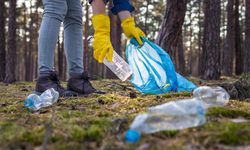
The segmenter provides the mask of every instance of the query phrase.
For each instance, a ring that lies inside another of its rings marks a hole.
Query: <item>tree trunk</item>
[[[8,34],[8,48],[6,58],[6,75],[4,81],[6,83],[11,83],[16,81],[15,75],[16,65],[16,25],[17,27],[16,20],[16,0],[9,0],[9,13]]]
[[[193,51],[194,51],[192,47],[193,47],[193,43],[192,39],[193,35],[193,31],[192,27],[193,29],[192,22],[192,5],[190,5],[189,14],[190,23],[189,28],[189,42],[190,44],[188,50],[189,48],[188,59],[188,63],[187,65],[188,69],[188,73],[191,74],[192,74],[193,58]]]
[[[36,38],[40,35],[38,34],[39,32],[40,23],[39,16],[40,16],[38,11],[39,7],[43,6],[42,5],[41,1],[36,1],[35,7],[36,5],[35,14],[35,22],[36,26],[35,27],[34,37],[35,41],[34,39],[35,43],[34,48],[37,49],[38,47],[38,38]],[[34,51],[34,78],[37,79],[38,75],[38,51]]]
[[[235,67],[235,71],[236,75],[238,75],[242,74],[243,70],[244,61],[242,53],[241,42],[241,33],[239,17],[239,0],[235,0],[235,52],[236,60],[235,60],[236,62]]]
[[[175,64],[177,63],[177,60],[175,60],[179,58],[175,58],[176,54],[175,54],[178,49],[174,49],[178,46],[178,42],[180,38],[182,31],[182,26],[184,21],[187,5],[187,0],[167,0],[167,7],[165,13],[164,18],[162,22],[160,31],[156,41],[157,44],[168,52],[172,59]],[[178,60],[179,62],[183,60]]]
[[[176,49],[177,50],[176,52],[176,56],[174,57],[178,58],[175,60],[178,60],[176,64],[176,70],[178,70],[178,72],[184,75],[186,74],[185,63],[184,54],[183,39],[182,32],[181,35],[180,35]]]
[[[57,43],[58,57],[58,74],[60,79],[63,78],[63,59],[64,55],[62,49],[60,40],[60,36],[59,35]]]
[[[6,42],[5,44],[5,9],[4,0],[0,0],[0,61],[1,59],[0,64],[0,81],[3,81],[5,77],[5,57],[6,53],[5,46]]]
[[[67,79],[67,64],[66,57],[64,54],[63,56],[62,62],[63,66],[63,75],[62,79],[66,81]],[[62,34],[63,37],[61,45],[61,49],[63,49],[60,51],[64,52],[64,41],[63,43],[64,39],[64,37]]]
[[[220,1],[218,0],[204,0],[204,13],[205,17],[204,22],[204,30],[203,47],[202,64],[204,64],[202,72],[203,72],[203,76],[201,76],[205,79],[219,79],[220,75],[220,18],[221,12]]]
[[[222,67],[224,75],[231,76],[233,72],[234,53],[235,51],[235,17],[234,4],[234,0],[228,0],[227,9],[227,30],[226,41],[224,46],[223,61]]]
[[[29,65],[28,69],[29,69],[27,73],[28,73],[28,81],[32,81],[33,79],[33,69],[34,71],[33,64],[34,66],[33,62],[34,63],[33,57],[34,59],[33,55],[34,51],[33,53],[34,45],[33,47],[34,37],[34,26],[33,28],[34,19],[32,9],[32,4],[30,1],[30,19],[28,31],[29,31],[29,37],[30,41],[29,39],[28,50],[28,59]]]
[[[146,35],[148,34],[147,31],[148,31],[147,28],[147,22],[149,14],[149,8],[150,0],[146,0],[146,10],[145,14],[144,27],[144,31]]]
[[[88,39],[89,23],[89,6],[87,0],[85,6],[86,7],[86,11],[85,14],[86,12],[85,16],[86,20],[84,26],[84,38],[85,36],[84,41],[84,70],[87,71],[88,69]]]
[[[202,67],[202,62],[201,64],[202,60],[202,40],[203,24],[203,19],[201,15],[202,11],[202,4],[203,4],[201,0],[199,3],[198,17],[199,19],[199,26],[198,41],[198,56],[197,60],[198,58],[197,76],[202,75],[202,71],[201,73]]]
[[[24,77],[25,81],[28,81],[29,79],[29,66],[28,53],[27,38],[27,34],[26,34],[28,30],[27,29],[27,25],[26,27],[27,21],[27,11],[25,3],[23,3],[24,12],[23,13],[24,22],[23,26],[24,32],[25,33],[23,38],[24,52],[23,56],[24,60]]]
[[[250,73],[250,0],[246,0],[246,12],[245,17],[246,15],[245,19],[246,17],[245,28],[245,44],[244,57],[245,55],[244,60],[244,72],[246,73]]]

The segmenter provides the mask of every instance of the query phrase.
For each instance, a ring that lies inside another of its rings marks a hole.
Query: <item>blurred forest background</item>
[[[199,77],[205,79],[219,79],[221,75],[232,76],[250,72],[250,0],[151,0],[131,0],[136,10],[133,13],[136,19],[138,26],[142,28],[149,39],[157,43],[170,54],[175,64],[177,71],[184,75],[189,75]],[[42,0],[0,0],[0,80],[9,83],[16,81],[34,81],[37,77],[37,40],[43,12]],[[91,8],[86,0],[82,1],[84,15],[83,19],[84,45],[84,60],[85,68],[93,78],[116,78],[103,64],[99,64],[93,59],[91,45],[89,45],[89,38],[93,33],[93,29],[91,23]],[[127,40],[123,34],[120,25],[120,20],[108,11],[111,21],[111,38],[115,51],[125,58],[125,48]],[[66,80],[67,78],[66,72],[67,66],[64,54],[63,33],[62,28],[55,51],[55,67],[61,79]],[[113,3],[109,3],[107,7],[111,8]]]

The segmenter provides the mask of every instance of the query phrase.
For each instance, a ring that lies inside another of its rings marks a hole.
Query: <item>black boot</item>
[[[36,89],[35,89],[37,93],[42,93],[48,89],[50,88],[54,88],[54,90],[58,91],[60,96],[67,97],[77,96],[77,94],[76,92],[67,90],[63,88],[60,84],[57,74],[53,71],[46,73],[44,73],[40,74],[37,80],[36,87]]]
[[[84,73],[76,75],[71,76],[71,77],[68,81],[68,86],[67,84],[68,90],[76,91],[74,92],[76,92],[80,94],[89,94],[94,93],[103,94],[107,93],[105,91],[97,90],[93,87],[89,80],[89,77],[87,72],[85,71]]]

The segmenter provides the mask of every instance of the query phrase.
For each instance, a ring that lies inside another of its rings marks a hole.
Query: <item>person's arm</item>
[[[129,11],[125,10],[126,11],[122,11],[118,12],[118,15],[121,21],[121,25],[123,29],[123,31],[127,38],[129,38],[129,39],[133,37],[136,38],[137,42],[141,45],[143,45],[143,43],[141,39],[142,36],[145,36],[144,32],[139,28],[137,27],[136,26],[134,19],[131,15],[131,13]]]
[[[113,47],[111,43],[110,36],[110,21],[109,16],[106,15],[105,10],[105,3],[102,1],[104,0],[93,0],[91,3],[92,8],[93,10],[93,14],[92,21],[94,29],[94,43],[93,41],[94,58],[101,64],[106,56],[107,60],[111,62],[113,57]]]
[[[131,17],[131,13],[129,11],[125,10],[126,11],[120,11],[118,14],[118,15],[121,21],[122,20],[126,18]]]
[[[91,3],[93,14],[93,15],[98,14],[105,14],[105,5],[103,1],[104,0],[93,0]]]

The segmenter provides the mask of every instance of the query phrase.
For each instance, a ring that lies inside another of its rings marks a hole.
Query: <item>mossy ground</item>
[[[99,80],[93,82],[95,87],[108,91],[110,93],[103,95],[93,94],[85,97],[69,98],[60,98],[58,103],[50,107],[40,110],[39,112],[33,113],[24,107],[24,99],[31,93],[34,88],[34,83],[28,82],[19,82],[14,84],[8,85],[0,83],[0,149],[41,149],[45,148],[50,149],[102,149],[106,150],[115,149],[138,149],[140,150],[153,149],[229,149],[246,148],[250,146],[250,122],[235,123],[231,120],[236,118],[250,119],[250,103],[246,101],[231,100],[225,107],[215,108],[209,109],[207,116],[207,124],[196,128],[191,128],[178,131],[164,131],[149,135],[143,135],[141,141],[135,144],[129,144],[124,142],[124,135],[134,117],[139,113],[145,111],[147,107],[167,102],[173,100],[181,99],[190,97],[191,93],[187,92],[179,93],[171,93],[160,95],[143,95],[135,91],[131,85],[127,82],[123,83],[117,80]]]

